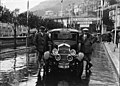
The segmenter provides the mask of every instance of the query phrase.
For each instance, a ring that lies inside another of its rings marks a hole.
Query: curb
[[[110,60],[114,68],[118,78],[120,78],[119,69],[117,69],[117,68],[113,60],[114,59],[112,58],[117,56],[113,55],[111,50],[109,50],[107,46],[103,43],[103,45],[105,49],[106,50]]]

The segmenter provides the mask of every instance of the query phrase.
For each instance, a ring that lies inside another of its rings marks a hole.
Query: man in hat
[[[39,33],[35,34],[34,41],[34,43],[38,52],[39,56],[38,57],[38,62],[40,63],[45,51],[46,51],[47,45],[47,36],[45,32],[45,27],[44,26],[40,26],[42,27],[38,28],[38,32]]]
[[[35,35],[34,39],[34,43],[38,52],[38,56],[37,60],[38,58],[39,67],[39,71],[37,77],[38,75],[37,83],[36,81],[36,86],[37,86],[41,83],[40,80],[41,82],[41,77],[40,72],[42,67],[44,63],[43,57],[44,53],[47,49],[47,44],[48,46],[47,41],[48,39],[46,38],[48,38],[45,31],[47,29],[43,26],[42,25],[39,29],[38,27],[38,31]]]
[[[80,40],[79,38],[81,46],[80,49],[80,51],[84,53],[85,57],[84,55],[83,65],[84,63],[83,72],[82,76],[86,76],[87,71],[92,67],[92,65],[90,61],[91,61],[92,47],[93,42],[93,38],[91,34],[90,34],[88,29],[86,28],[85,27],[82,31],[82,34],[80,36]]]

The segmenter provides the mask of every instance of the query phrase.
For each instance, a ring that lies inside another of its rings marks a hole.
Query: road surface
[[[74,75],[68,73],[56,74],[49,74],[51,75],[47,78],[46,78],[45,82],[40,83],[38,86],[118,86],[118,81],[114,68],[111,63],[108,56],[105,51],[102,45],[98,43],[94,45],[94,50],[92,56],[91,55],[92,59],[93,67],[91,69],[91,74],[85,79],[80,80],[79,77],[74,77]],[[26,54],[22,54],[18,55],[17,56],[15,61],[15,58],[11,58],[3,60],[0,60],[0,75],[1,73],[0,82],[0,86],[32,86],[36,86],[36,82],[38,78],[37,76],[38,70],[36,55],[36,53],[31,53],[30,56],[29,65],[30,66],[26,65]]]

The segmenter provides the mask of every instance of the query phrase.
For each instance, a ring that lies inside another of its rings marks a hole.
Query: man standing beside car
[[[88,29],[86,28],[84,28],[81,35],[80,36],[80,40],[79,38],[80,42],[81,47],[80,45],[80,51],[84,53],[85,57],[84,55],[83,64],[84,64],[82,77],[85,76],[86,76],[87,70],[89,70],[90,69],[92,65],[90,61],[91,61],[91,56],[93,49],[92,50],[92,45],[94,41],[92,35],[90,34]]]
[[[39,56],[38,54],[38,59],[39,65],[40,63],[45,51],[46,51],[47,45],[47,36],[45,32],[45,28],[46,27],[42,26],[38,29],[38,33],[36,34],[35,35],[34,39],[34,43],[38,52]]]

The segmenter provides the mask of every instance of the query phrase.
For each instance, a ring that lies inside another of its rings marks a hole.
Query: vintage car
[[[83,71],[83,59],[84,55],[81,51],[80,53],[79,35],[79,31],[75,29],[65,28],[61,28],[57,29],[53,29],[47,32],[47,34],[49,38],[49,43],[48,41],[49,47],[49,51],[46,51],[44,54],[45,64],[43,68],[44,68],[45,74],[49,74],[49,72],[62,72],[66,70],[76,74],[76,75],[81,76],[81,75]]]

